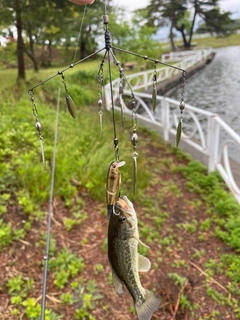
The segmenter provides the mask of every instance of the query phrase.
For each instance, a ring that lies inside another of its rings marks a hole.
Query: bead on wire
[[[121,112],[121,117],[122,129],[124,132],[124,120],[123,105],[124,101],[123,103],[124,86],[123,80],[124,74],[124,69],[120,67],[119,70],[119,100]]]
[[[104,76],[103,69],[105,56],[104,55],[104,59],[102,59],[99,70],[98,75],[98,94],[99,98],[98,100],[99,112],[100,128],[100,137],[102,134],[102,127],[103,123],[102,121],[103,113],[102,109],[103,103],[103,92],[104,80]]]
[[[156,108],[157,96],[157,78],[156,65],[156,61],[154,64],[153,79],[152,77],[153,82],[152,97],[152,111],[154,112]]]
[[[137,183],[137,162],[138,154],[136,151],[137,146],[138,142],[137,125],[137,116],[136,112],[135,105],[136,104],[134,94],[132,94],[131,98],[132,108],[133,106],[132,113],[132,118],[133,132],[131,137],[131,141],[133,146],[133,152],[132,156],[133,160],[133,191],[134,195],[136,193]]]
[[[31,88],[28,92],[30,96],[32,105],[32,111],[35,118],[35,127],[38,133],[38,139],[40,144],[41,156],[44,169],[44,170],[46,169],[46,165],[45,158],[43,142],[42,131],[42,126],[39,120],[39,118],[37,108],[35,103],[34,94],[34,90],[32,89]]]

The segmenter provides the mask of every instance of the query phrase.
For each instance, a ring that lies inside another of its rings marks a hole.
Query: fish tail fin
[[[146,289],[145,297],[145,301],[140,305],[135,304],[135,307],[137,314],[139,320],[150,320],[152,316],[153,312],[157,310],[160,304],[160,298],[158,297],[153,293],[147,290]]]

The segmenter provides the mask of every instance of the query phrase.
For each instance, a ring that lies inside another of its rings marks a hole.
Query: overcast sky
[[[232,18],[240,18],[240,0],[220,0],[219,4],[220,4],[221,9],[224,11],[229,11],[233,12]],[[121,6],[125,7],[128,11],[132,11],[137,9],[140,8],[146,7],[150,2],[150,0],[119,0],[117,1],[115,0],[115,4],[116,3],[120,6]]]

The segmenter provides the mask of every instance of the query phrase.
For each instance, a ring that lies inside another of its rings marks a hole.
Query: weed
[[[74,296],[72,294],[68,293],[64,293],[62,294],[61,294],[60,298],[64,304],[73,304],[75,301]]]
[[[94,267],[94,274],[96,275],[104,271],[104,266],[101,264],[96,264]]]
[[[200,258],[204,256],[205,256],[206,252],[204,249],[200,249],[202,250],[196,250],[194,254],[193,253],[192,258]]]
[[[197,220],[193,219],[191,223],[185,223],[181,225],[186,229],[187,232],[193,233],[196,232],[197,227],[198,223]]]
[[[200,226],[200,230],[204,231],[208,231],[210,228],[211,224],[211,220],[212,219],[208,218],[204,220]]]
[[[222,256],[221,254],[220,260],[224,265],[227,270],[226,271],[226,275],[228,275],[232,281],[237,282],[239,282],[240,280],[240,272],[239,274],[240,266],[240,258],[238,255],[232,254],[223,254]]]
[[[174,268],[178,268],[182,266],[186,266],[186,264],[185,260],[174,260],[172,264],[170,265]]]
[[[191,310],[192,306],[190,301],[188,300],[187,296],[183,293],[182,295],[181,293],[180,301],[180,305],[181,309],[186,310],[184,309],[188,309]]]
[[[9,295],[21,293],[23,291],[24,281],[21,275],[16,275],[18,276],[13,277],[8,280],[7,285],[9,289],[9,291],[8,289]]]
[[[35,299],[33,298],[28,298],[28,299],[22,302],[22,304],[25,308],[26,316],[30,319],[36,320],[40,318],[40,314],[41,310],[40,308],[40,304],[36,303]],[[47,315],[47,309],[45,315]]]
[[[80,284],[75,288],[75,296],[77,296],[77,300],[81,302],[80,303],[81,307],[80,308],[76,310],[76,314],[75,315],[76,319],[87,319],[92,320],[96,318],[88,313],[96,307],[95,302],[103,298],[103,295],[99,294],[97,289],[97,285],[95,280],[91,280],[84,286]]]
[[[49,254],[50,256],[54,256],[53,255],[56,249],[56,240],[53,236],[53,235],[52,233],[50,239]],[[46,233],[41,232],[41,239],[39,244],[45,248],[46,242],[46,237],[47,237]]]
[[[49,261],[49,267],[53,272],[55,277],[54,282],[57,288],[63,288],[68,281],[69,278],[72,277],[76,276],[78,273],[82,271],[85,265],[83,259],[81,258],[76,257],[76,255],[68,251],[66,247],[63,250],[58,253],[57,257],[52,257]]]
[[[26,233],[25,234],[25,230],[23,228],[21,229],[13,229],[12,232],[12,236],[13,240],[19,240],[24,238]]]
[[[4,223],[3,219],[0,219],[0,249],[1,249],[9,245],[12,241],[12,234],[11,225],[8,223]]]
[[[180,274],[174,273],[168,273],[167,277],[170,279],[172,279],[177,286],[182,287],[186,281],[186,278],[179,275]]]

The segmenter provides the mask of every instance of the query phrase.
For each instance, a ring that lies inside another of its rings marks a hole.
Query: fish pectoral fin
[[[155,294],[147,290],[146,289],[145,300],[142,304],[135,303],[135,307],[138,318],[138,320],[150,320],[152,317],[153,312],[155,312],[158,308],[160,304],[160,298],[156,296],[155,295]]]
[[[123,284],[113,269],[112,271],[112,275],[113,285],[115,289],[118,294],[123,294],[124,292],[123,288]]]
[[[149,271],[151,267],[151,263],[149,259],[139,254],[138,257],[138,271],[141,272],[147,272]]]

